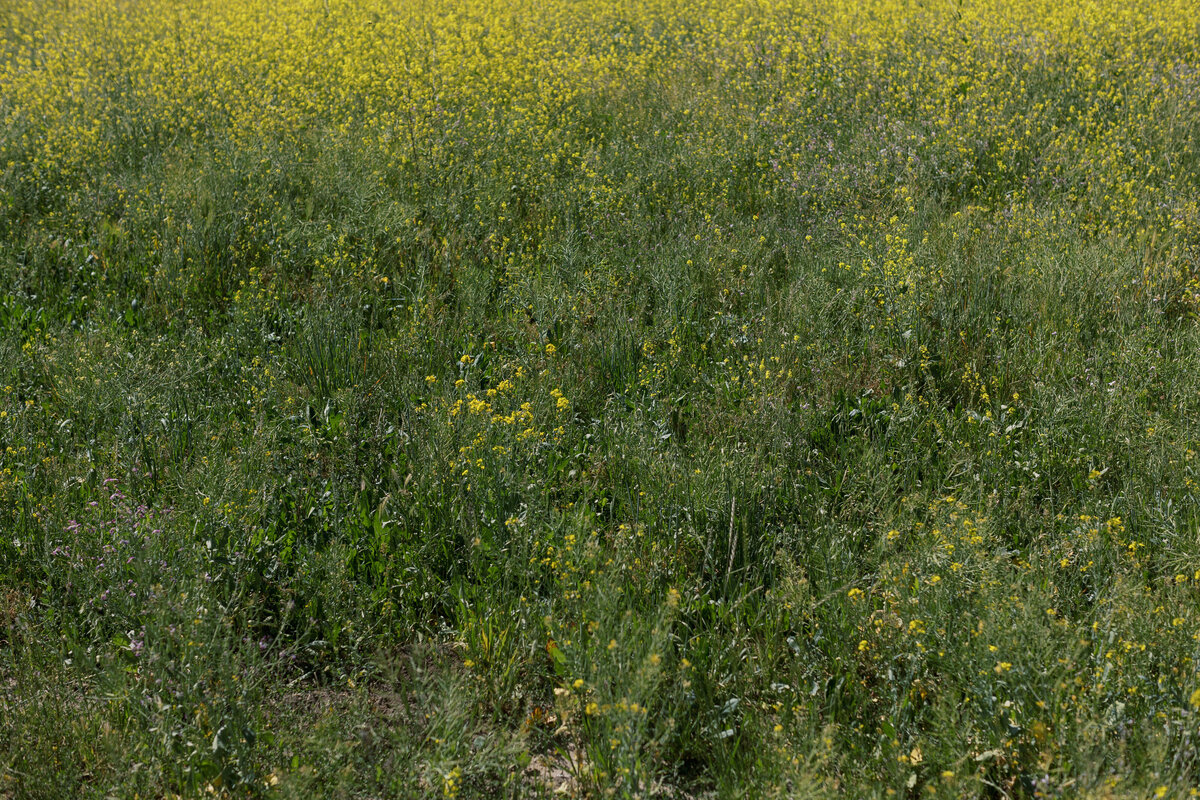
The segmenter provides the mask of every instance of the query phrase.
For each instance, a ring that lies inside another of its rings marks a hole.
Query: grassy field
[[[0,0],[0,798],[765,797],[1186,797],[1200,781],[1200,153],[1200,12],[1190,0],[864,0],[274,0]]]

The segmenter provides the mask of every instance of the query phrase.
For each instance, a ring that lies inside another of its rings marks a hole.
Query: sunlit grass
[[[1189,2],[1088,3],[557,0],[530,7],[487,1],[11,2],[0,12],[0,797],[227,796],[333,797],[662,796],[1176,797],[1198,783],[1200,516],[1196,505],[1200,412],[1200,34]]]

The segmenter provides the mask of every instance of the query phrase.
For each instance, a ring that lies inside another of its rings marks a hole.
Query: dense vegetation
[[[0,25],[0,797],[329,797],[666,796],[1140,797],[1185,795],[1200,779],[1200,527],[1196,475],[1200,467],[1200,27],[1187,0],[970,0],[547,0],[534,6],[489,0],[2,1]]]

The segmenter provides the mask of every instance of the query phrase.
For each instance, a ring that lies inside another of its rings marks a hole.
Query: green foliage
[[[1199,782],[1200,511],[1196,506],[1200,440],[1199,56],[1194,14],[1185,3],[1093,3],[1084,12],[1034,3],[549,2],[532,11],[464,0],[199,5],[89,2],[0,6],[0,601],[0,797],[860,797],[1176,797]]]

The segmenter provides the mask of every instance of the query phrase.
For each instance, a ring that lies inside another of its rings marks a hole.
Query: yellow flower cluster
[[[1007,2],[768,0],[764,2],[605,0],[520,7],[488,0],[283,0],[268,7],[248,2],[80,2],[52,5],[26,0],[6,4],[10,41],[0,68],[3,162],[30,187],[76,185],[129,146],[146,151],[176,141],[211,141],[289,143],[302,154],[315,134],[381,154],[401,182],[408,164],[435,165],[459,182],[497,176],[525,188],[562,187],[588,203],[617,212],[637,200],[597,164],[606,142],[583,147],[565,131],[591,128],[601,100],[641,95],[674,71],[696,76],[694,95],[669,99],[687,118],[680,153],[751,170],[745,175],[714,176],[707,186],[660,186],[662,197],[713,208],[732,194],[739,178],[763,181],[767,196],[793,195],[807,203],[831,206],[845,195],[847,179],[882,180],[882,176],[837,174],[838,166],[808,157],[849,137],[875,137],[881,163],[936,178],[942,189],[971,193],[981,186],[1004,185],[1011,210],[1034,215],[1023,199],[1049,185],[1080,201],[1077,223],[1139,235],[1195,222],[1197,203],[1185,195],[1180,166],[1162,161],[1153,142],[1185,132],[1196,112],[1195,33],[1187,0],[1059,4],[1038,0]],[[864,246],[857,267],[873,275],[878,300],[906,291],[914,277],[935,268],[914,260],[900,219],[879,229],[851,220],[846,234]],[[827,115],[838,103],[898,128],[848,132]],[[509,198],[480,196],[498,221],[514,216]],[[911,197],[880,187],[881,198],[903,212]],[[735,266],[741,260],[727,251],[707,254]],[[626,142],[635,154],[653,143]]]

